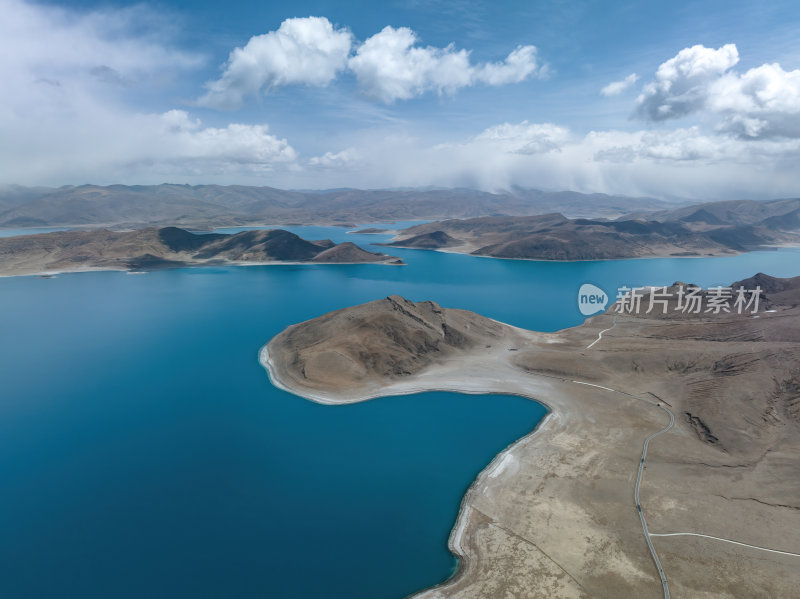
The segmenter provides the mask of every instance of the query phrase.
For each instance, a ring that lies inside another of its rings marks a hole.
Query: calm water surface
[[[0,597],[155,597],[398,598],[448,577],[455,564],[445,545],[466,488],[497,452],[532,429],[545,412],[539,404],[517,397],[433,393],[382,399],[349,406],[320,406],[272,388],[256,359],[259,347],[286,326],[331,310],[393,294],[469,309],[518,326],[551,331],[581,322],[574,297],[581,283],[592,282],[611,292],[621,285],[668,284],[678,279],[706,286],[729,283],[761,271],[777,276],[800,275],[800,252],[793,250],[754,253],[730,258],[551,263],[483,259],[433,252],[393,249],[409,266],[327,265],[184,269],[133,276],[114,272],[0,279]],[[386,236],[354,235],[339,227],[296,228],[296,232],[310,238],[369,244]]]

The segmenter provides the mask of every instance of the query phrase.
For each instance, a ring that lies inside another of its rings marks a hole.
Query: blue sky
[[[6,57],[0,65],[0,183],[61,185],[87,183],[240,183],[294,188],[436,186],[466,186],[497,190],[515,186],[699,199],[788,196],[800,193],[795,165],[800,157],[800,9],[796,2],[456,2],[448,0],[387,2],[125,2],[0,0],[0,49]]]

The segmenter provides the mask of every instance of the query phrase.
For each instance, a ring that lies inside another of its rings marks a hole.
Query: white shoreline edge
[[[511,395],[525,398],[544,406],[546,413],[529,432],[512,442],[497,454],[478,474],[463,495],[454,526],[448,538],[448,549],[457,561],[457,567],[449,577],[431,586],[412,592],[407,599],[420,595],[458,579],[467,569],[469,561],[462,544],[471,510],[469,500],[474,493],[479,493],[484,482],[493,475],[506,458],[513,458],[513,451],[519,446],[528,443],[559,420],[559,415],[547,401],[521,392],[504,392],[495,390],[460,387],[456,385],[429,386],[404,384],[399,388],[389,386],[355,398],[334,399],[313,393],[301,393],[288,387],[277,378],[273,361],[270,356],[268,347],[272,339],[258,351],[259,362],[266,371],[273,386],[301,398],[325,405],[344,405],[382,398],[436,391],[470,394]],[[518,328],[500,322],[513,329]]]
[[[394,260],[400,257],[390,257],[394,259],[381,260],[366,262],[318,262],[308,261],[304,262],[288,261],[246,262],[230,262],[217,264],[207,263],[189,264],[178,266],[159,268],[142,271],[133,271],[122,268],[107,268],[103,267],[95,268],[90,267],[65,270],[43,271],[30,273],[10,274],[0,274],[0,278],[25,277],[52,277],[62,274],[74,274],[88,272],[123,272],[129,274],[145,274],[159,271],[204,268],[246,267],[261,266],[324,266],[347,265],[373,265],[396,266],[407,266],[406,262],[396,263]]]
[[[447,248],[427,248],[397,245],[393,245],[394,239],[378,246],[385,247],[421,251],[430,251],[467,256],[477,258],[515,261],[530,262],[561,263],[584,262],[613,262],[627,260],[652,260],[675,259],[694,259],[731,258],[761,251],[765,252],[776,251],[783,249],[800,249],[800,244],[787,244],[765,245],[757,249],[742,251],[734,251],[730,253],[718,253],[695,255],[685,255],[681,256],[669,255],[637,256],[614,258],[580,259],[562,260],[538,258],[517,258],[474,254],[471,246],[464,245]]]

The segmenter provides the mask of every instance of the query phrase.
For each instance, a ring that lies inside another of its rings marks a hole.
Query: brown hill
[[[558,213],[537,216],[491,217],[433,222],[406,229],[387,246],[425,248],[447,247],[471,254],[508,258],[551,260],[581,260],[614,259],[653,256],[691,256],[732,254],[771,245],[800,243],[800,226],[796,226],[795,211],[787,212],[784,218],[775,215],[781,210],[793,210],[796,201],[781,201],[767,207],[746,205],[737,216],[730,210],[717,207],[709,210],[695,207],[671,212],[669,219],[631,220],[569,219]],[[748,222],[755,214],[763,221]],[[438,244],[437,239],[447,240]]]
[[[385,299],[333,312],[312,320],[292,326],[274,338],[270,345],[270,358],[282,374],[301,386],[315,388],[358,386],[412,374],[446,358],[452,357],[501,337],[503,326],[494,321],[464,310],[445,309],[433,302],[413,302],[398,296],[390,296]]]
[[[312,260],[315,262],[330,263],[352,263],[375,262],[385,262],[387,258],[386,254],[375,253],[364,250],[352,242],[344,242],[337,245],[334,245],[315,255]]]
[[[759,286],[762,291],[767,307],[779,306],[792,307],[800,305],[800,277],[788,278],[776,278],[762,273],[758,273],[752,277],[736,282],[731,286],[735,289],[742,287],[746,289],[755,289]]]
[[[462,245],[462,242],[443,231],[439,230],[423,233],[403,239],[402,242],[393,242],[384,244],[388,246],[394,245],[400,247],[405,247],[423,249],[437,249]]]
[[[195,234],[176,227],[151,228],[125,232],[116,232],[107,230],[69,231],[16,237],[0,238],[0,275],[10,275],[95,269],[136,270],[206,264],[288,262],[397,262],[395,257],[367,252],[350,243],[339,246],[325,242],[316,243],[305,240],[294,234],[281,229],[245,231],[235,234]]]
[[[714,225],[755,225],[763,223],[767,219],[778,217],[797,211],[800,207],[800,198],[792,198],[762,201],[748,200],[734,200],[703,203],[665,210],[645,212],[639,211],[624,215],[617,220],[656,220],[662,222],[675,221],[703,223]]]

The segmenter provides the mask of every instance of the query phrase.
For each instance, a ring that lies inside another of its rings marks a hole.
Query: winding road
[[[611,330],[616,326],[617,320],[617,315],[615,315],[613,319],[613,321],[612,326],[599,332],[598,336],[599,337],[585,348],[585,349],[589,349],[598,342],[602,339],[602,335],[606,332]]]
[[[667,579],[661,563],[652,541],[652,537],[695,536],[733,544],[753,549],[789,556],[800,557],[800,554],[757,546],[715,536],[689,532],[661,533],[650,533],[639,497],[641,483],[646,460],[649,442],[660,435],[664,434],[673,427],[675,420],[673,412],[659,402],[635,396],[631,394],[595,384],[571,379],[573,383],[595,387],[606,391],[618,393],[642,401],[649,403],[665,411],[670,416],[669,424],[664,428],[648,436],[644,441],[634,489],[634,502],[639,515],[646,541],[655,564],[661,581],[664,599],[670,599],[670,594]],[[598,337],[584,349],[588,350],[601,340],[604,333],[614,328],[618,322],[615,314],[612,326],[599,332]]]
[[[651,539],[652,534],[648,531],[646,520],[640,503],[639,494],[647,453],[649,442],[658,436],[667,432],[673,427],[675,419],[673,412],[658,402],[636,396],[629,393],[596,384],[575,380],[569,382],[593,387],[627,396],[640,401],[648,403],[665,411],[670,417],[669,424],[664,428],[649,435],[644,441],[634,492],[634,500],[641,522],[646,541],[660,578],[665,599],[670,599],[668,583],[659,558]]]
[[[800,557],[800,554],[763,547],[705,534],[689,532],[661,533],[650,533],[639,497],[641,483],[646,460],[649,442],[658,436],[664,434],[673,427],[675,420],[673,412],[659,402],[635,396],[631,394],[599,385],[575,380],[570,382],[594,387],[611,392],[619,393],[651,404],[663,410],[668,414],[670,419],[669,423],[665,428],[655,432],[647,437],[644,441],[634,491],[634,500],[641,522],[646,541],[655,564],[661,581],[664,599],[670,599],[670,593],[665,573],[652,541],[652,537],[692,536],[705,538],[763,551],[789,556]],[[588,350],[601,340],[604,333],[614,328],[618,322],[615,314],[612,326],[599,332],[598,337],[584,349]]]
[[[653,559],[656,565],[662,585],[664,599],[669,599],[670,595],[667,580],[660,561],[651,539],[651,534],[648,529],[645,517],[641,507],[639,495],[640,487],[644,469],[649,442],[656,437],[670,430],[674,424],[674,415],[672,411],[658,403],[643,399],[642,400],[655,405],[665,411],[670,416],[670,422],[665,428],[652,434],[646,438],[643,444],[642,456],[640,461],[634,493],[634,498],[641,522],[645,537]]]
[[[634,489],[634,502],[640,518],[644,535],[652,557],[657,569],[661,582],[664,599],[671,599],[667,580],[661,563],[652,541],[652,535],[648,529],[646,519],[641,504],[639,495],[647,454],[648,447],[651,440],[667,432],[673,427],[675,420],[673,412],[658,402],[606,387],[582,381],[572,380],[573,383],[595,387],[607,391],[621,394],[648,403],[661,409],[669,415],[669,424],[664,428],[651,434],[644,440],[641,457],[639,464],[636,482]],[[617,323],[617,314],[613,320],[612,326],[599,332],[597,339],[588,345],[585,349],[589,349],[601,340],[604,333],[614,328]]]

